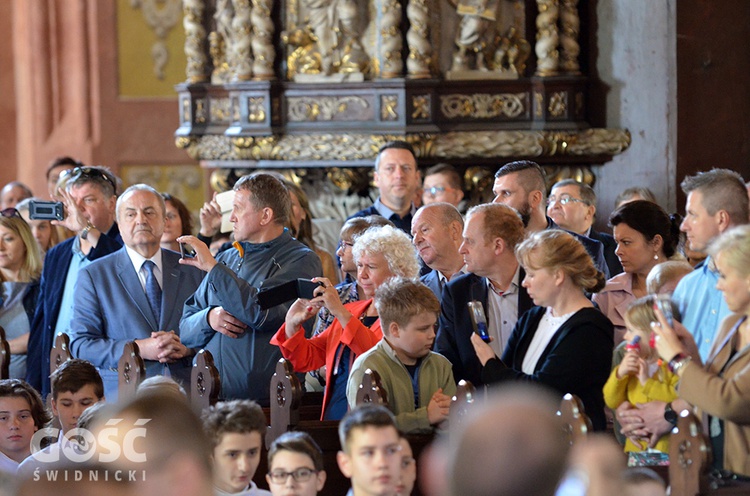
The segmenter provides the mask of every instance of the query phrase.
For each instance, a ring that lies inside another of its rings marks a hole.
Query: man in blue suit
[[[81,269],[76,286],[76,297],[71,325],[71,350],[74,356],[89,361],[97,367],[104,381],[105,395],[109,401],[117,396],[117,365],[126,343],[135,340],[146,365],[147,376],[170,375],[179,382],[189,384],[192,351],[182,344],[177,333],[184,302],[198,287],[204,274],[196,268],[179,264],[179,254],[159,247],[166,216],[164,200],[156,190],[144,184],[138,184],[127,189],[117,201],[117,218],[125,247]]]
[[[46,397],[50,391],[50,355],[55,335],[59,332],[68,332],[72,313],[75,285],[80,269],[88,264],[121,248],[122,240],[115,219],[115,210],[118,179],[105,167],[93,167],[79,166],[60,174],[66,185],[60,192],[65,201],[68,215],[62,222],[52,222],[65,227],[77,235],[58,244],[47,253],[40,283],[40,294],[30,330],[27,358],[27,381]]]
[[[483,204],[474,207],[468,211],[460,252],[463,256],[468,273],[458,276],[450,281],[443,290],[438,331],[434,349],[452,362],[455,381],[465,379],[476,385],[481,385],[481,366],[470,340],[473,329],[471,314],[467,304],[471,301],[481,301],[486,317],[489,335],[493,338],[491,346],[501,355],[519,317],[534,304],[522,284],[525,275],[515,256],[514,249],[524,238],[524,226],[518,213],[513,208],[500,204]]]
[[[442,290],[446,283],[461,273],[464,265],[463,256],[458,252],[461,244],[464,221],[456,207],[449,203],[439,202],[423,206],[417,212],[412,221],[412,238],[421,260],[432,270],[421,277],[421,282],[428,286],[439,300],[442,296]]]

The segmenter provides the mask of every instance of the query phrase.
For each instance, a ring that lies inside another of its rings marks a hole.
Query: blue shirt
[[[720,323],[730,313],[721,291],[715,288],[718,281],[718,273],[710,268],[714,266],[709,256],[703,264],[682,279],[678,284],[673,294],[673,298],[679,309],[682,319],[682,323],[693,336],[698,347],[701,358],[705,364],[709,356],[710,350]]]
[[[80,246],[80,240],[76,238],[71,246],[73,254],[66,277],[60,309],[55,329],[55,337],[59,332],[69,333],[70,323],[73,316],[73,307],[75,300],[74,289],[78,278],[79,270],[91,263],[87,256],[82,253]]]

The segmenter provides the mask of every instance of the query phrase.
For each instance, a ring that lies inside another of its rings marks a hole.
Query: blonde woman
[[[563,395],[570,392],[581,398],[596,430],[604,430],[606,426],[602,389],[610,373],[613,344],[613,326],[609,319],[595,308],[585,293],[594,293],[602,289],[605,283],[604,274],[597,270],[582,244],[570,234],[560,230],[545,230],[533,234],[516,248],[516,255],[526,274],[522,283],[537,306],[526,312],[518,321],[500,360],[489,346],[475,333],[471,338],[482,367],[482,379],[487,384],[512,380],[537,382],[550,387]]]
[[[30,326],[36,306],[39,289],[39,280],[42,268],[42,262],[39,247],[33,236],[30,228],[14,207],[0,211],[0,281],[2,285],[0,295],[0,325],[5,329],[11,352],[10,377],[24,379],[26,374],[26,357]]]

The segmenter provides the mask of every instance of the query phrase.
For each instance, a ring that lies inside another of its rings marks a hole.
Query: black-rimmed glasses
[[[294,481],[299,482],[308,482],[315,473],[316,475],[318,471],[307,467],[301,467],[291,472],[281,471],[273,471],[268,474],[272,482],[276,484],[285,484],[289,476],[293,477]]]

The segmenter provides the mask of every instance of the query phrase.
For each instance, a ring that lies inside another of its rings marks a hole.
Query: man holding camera
[[[30,328],[27,361],[27,381],[45,396],[50,392],[50,355],[55,335],[60,332],[68,333],[72,314],[75,286],[80,269],[97,259],[114,252],[122,247],[122,240],[115,219],[115,208],[118,179],[105,167],[76,167],[65,172],[65,189],[61,190],[68,216],[62,221],[53,221],[53,224],[62,226],[77,234],[51,249],[46,255],[40,285],[40,292],[36,312]]]

